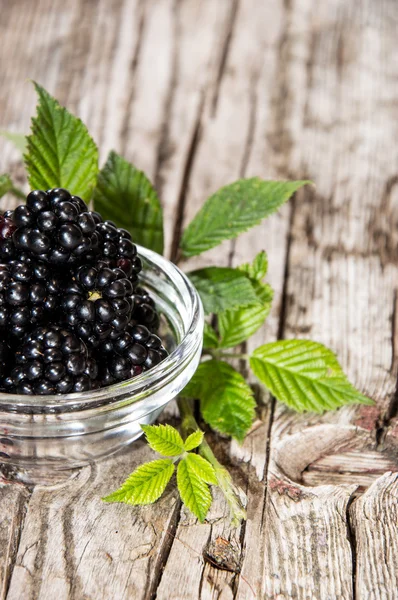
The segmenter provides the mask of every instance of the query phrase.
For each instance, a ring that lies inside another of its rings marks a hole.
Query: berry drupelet
[[[6,331],[9,335],[21,338],[30,327],[43,323],[52,316],[59,304],[59,295],[62,290],[62,282],[59,277],[51,272],[45,264],[41,263],[10,261],[8,265],[0,265],[0,331]]]
[[[81,340],[69,330],[56,326],[40,327],[26,336],[21,347],[16,354],[16,365],[5,379],[3,384],[6,391],[10,393],[47,395],[52,394],[89,391],[98,387],[98,368],[95,360],[88,356],[87,348]]]
[[[12,259],[16,257],[16,250],[12,238],[14,232],[16,228],[11,218],[12,211],[7,211],[4,215],[0,215],[0,262],[5,263]]]
[[[109,339],[102,343],[98,350],[98,360],[100,367],[100,376],[101,386],[125,380],[140,374],[150,369],[161,362],[168,354],[159,337],[151,333],[145,326],[139,325],[134,325],[114,340]]]
[[[86,265],[78,268],[75,275],[65,287],[65,296],[62,303],[62,307],[65,312],[65,320],[69,327],[91,347],[96,347],[103,340],[110,336],[115,337],[125,330],[130,321],[133,304],[131,298],[133,290],[131,282],[127,279],[125,273],[120,269],[110,269],[104,262],[99,262],[94,266]]]
[[[77,196],[72,196],[67,190],[56,188],[47,192],[39,190],[33,191],[28,195],[26,205],[20,205],[12,212],[12,220],[15,227],[12,238],[16,249],[35,257],[39,257],[42,261],[56,265],[63,265],[76,263],[84,258],[85,254],[94,250],[98,247],[99,237],[96,231],[96,223],[93,216],[82,199]]]

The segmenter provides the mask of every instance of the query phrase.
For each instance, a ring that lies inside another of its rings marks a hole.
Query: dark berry
[[[119,269],[110,269],[101,262],[94,266],[88,265],[78,268],[70,281],[65,287],[65,295],[62,302],[62,307],[65,313],[65,321],[90,347],[95,346],[112,334],[119,335],[126,328],[129,323],[133,306],[131,298],[132,290],[132,284]]]
[[[52,394],[88,391],[97,388],[98,367],[95,360],[89,356],[85,344],[72,332],[58,326],[38,327],[31,333],[26,335],[20,348],[16,353],[16,365],[3,383],[4,388],[10,393],[47,395]]]
[[[116,382],[135,377],[143,372],[152,368],[161,362],[168,354],[166,349],[162,346],[161,341],[157,336],[152,335],[146,327],[142,326],[132,326],[129,332],[126,331],[114,340],[108,339],[100,345],[97,351],[98,362],[100,366],[100,376],[101,385],[109,385]],[[149,340],[151,345],[147,344]]]
[[[12,213],[13,230],[12,239],[17,253],[25,252],[45,262],[60,266],[78,263],[83,260],[87,253],[97,251],[99,243],[99,235],[96,231],[96,217],[92,216],[82,199],[72,195],[66,190],[59,188],[47,191],[35,190],[28,195],[26,205],[18,206]],[[10,255],[10,248],[2,249],[2,255]]]
[[[29,263],[23,263],[16,261],[10,261],[8,265],[0,265],[0,332],[6,332],[11,336],[22,337],[30,328],[38,325],[53,316],[54,311],[60,304],[59,296],[63,288],[61,280],[46,268],[38,264],[35,266]]]
[[[107,221],[103,222],[101,216],[97,213],[91,213],[92,217],[96,220],[96,230],[99,242],[96,251],[97,256],[101,256],[101,259],[104,260],[109,267],[113,268],[117,267],[123,270],[125,274],[136,287],[139,273],[142,269],[142,262],[137,255],[137,249],[131,238],[131,234],[125,229],[119,228],[111,221]],[[89,255],[89,261],[94,259]]]
[[[142,288],[138,287],[132,297],[134,305],[132,316],[132,321],[135,323],[144,325],[153,332],[157,331],[159,324],[159,316],[156,310],[154,302],[150,295]]]

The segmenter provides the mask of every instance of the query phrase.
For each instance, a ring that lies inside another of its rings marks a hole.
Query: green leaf
[[[37,116],[32,119],[32,133],[27,138],[27,150],[24,157],[29,178],[29,182],[32,189],[45,189],[57,187],[63,187],[86,200],[90,200],[92,190],[95,184],[98,172],[98,150],[86,127],[81,120],[72,115],[40,86],[34,83],[39,99],[37,111]]]
[[[150,504],[156,501],[163,493],[174,472],[175,468],[171,459],[162,459],[143,464],[138,467],[127,479],[118,490],[103,498],[105,502],[122,502],[127,504],[138,505]]]
[[[170,425],[166,424],[167,425],[141,425],[142,429],[145,433],[148,443],[153,450],[165,456],[178,456],[184,452],[184,443],[178,431]]]
[[[177,472],[177,482],[178,488],[182,501],[193,514],[198,518],[200,522],[203,522],[211,505],[212,499],[209,488],[203,479],[197,475],[196,471],[192,469],[192,466],[185,457],[178,465]]]
[[[310,182],[306,181],[265,181],[256,177],[249,179],[242,179],[222,188],[209,198],[185,230],[182,237],[180,245],[182,252],[185,257],[195,256],[218,245],[225,240],[235,238],[241,233],[260,223],[266,217],[273,213],[285,202],[290,198],[295,191]]]
[[[12,190],[13,186],[12,182],[8,174],[2,174],[4,175],[0,175],[0,198],[2,197],[11,190]]]
[[[264,322],[271,308],[273,296],[273,290],[269,285],[260,282],[267,273],[268,263],[266,252],[262,251],[257,255],[252,263],[242,265],[236,269],[245,274],[250,280],[258,300],[258,304],[235,310],[230,310],[224,311],[218,314],[218,328],[219,332],[218,347],[223,348],[234,347],[246,340],[258,330]]]
[[[244,273],[251,279],[256,281],[260,281],[264,278],[267,273],[268,269],[268,259],[267,255],[265,251],[260,251],[262,252],[258,253],[252,263],[247,263],[240,266],[238,270]]]
[[[260,303],[259,304],[234,311],[227,311],[221,312],[218,316],[218,326],[220,334],[219,347],[224,348],[234,347],[246,340],[258,330],[262,326],[270,311],[273,298],[273,290],[269,285],[256,282],[252,284],[256,292],[257,297]]]
[[[130,232],[135,242],[162,255],[164,242],[163,235],[163,218],[162,209],[156,191],[149,180],[143,172],[138,170],[115,152],[111,152],[105,165],[99,174],[97,186],[94,192],[94,199],[95,209],[101,213],[104,219],[112,220]]]
[[[215,313],[234,308],[257,304],[259,303],[252,285],[249,279],[237,270],[226,267],[208,267],[189,273],[188,275],[201,297],[206,314]]]
[[[27,146],[27,139],[25,135],[5,130],[0,130],[0,136],[12,142],[14,145],[21,153],[25,153]]]
[[[266,386],[276,398],[298,412],[311,411],[320,413],[326,410],[335,409],[343,405],[356,403],[373,404],[371,400],[360,393],[350,384],[342,370],[333,352],[321,344],[308,340],[285,340],[263,345],[254,351],[250,359],[250,364],[254,373]]]
[[[205,482],[209,484],[217,485],[218,483],[215,471],[213,467],[210,462],[198,454],[188,453],[185,459],[188,465],[190,470],[193,472]]]
[[[210,360],[200,364],[192,379],[182,392],[183,397],[199,398],[201,402],[201,410],[204,420],[215,430],[233,437],[239,441],[243,440],[253,421],[255,414],[255,403],[252,390],[241,374],[237,372],[234,368],[225,362],[216,360]]]
[[[218,315],[218,326],[220,333],[219,348],[232,348],[245,341],[262,326],[271,309],[273,294],[272,288],[266,283],[258,283],[253,285],[257,293],[257,296],[261,303],[234,311],[230,310],[223,312]]]
[[[198,447],[202,443],[204,435],[202,431],[201,430],[197,430],[188,436],[186,440],[185,439],[184,447],[186,451],[190,451]]]
[[[208,323],[206,321],[204,325],[203,342],[203,347],[206,348],[217,348],[219,344],[218,337],[216,332],[212,326]]]

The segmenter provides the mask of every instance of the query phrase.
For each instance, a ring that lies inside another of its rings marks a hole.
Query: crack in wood
[[[227,63],[229,53],[235,24],[238,11],[239,0],[232,0],[230,13],[226,28],[224,41],[221,47],[221,52],[218,71],[217,73],[212,102],[211,107],[211,116],[214,118],[216,114],[220,90]]]
[[[157,151],[154,180],[155,187],[159,195],[161,196],[163,186],[162,169],[165,163],[170,157],[172,153],[172,149],[169,145],[169,136],[171,113],[173,107],[174,95],[178,84],[179,66],[179,53],[180,31],[179,13],[181,6],[181,0],[174,0],[172,14],[173,12],[173,38],[172,47],[171,70],[171,75],[169,79],[169,84],[165,99],[164,107],[163,111],[164,115]]]
[[[352,600],[356,600],[356,542],[355,529],[350,513],[350,508],[355,501],[355,491],[350,497],[347,503],[346,508],[346,512],[345,517],[347,529],[347,538],[350,545],[351,550],[352,566]]]
[[[168,527],[165,533],[164,541],[159,551],[156,563],[147,576],[147,590],[145,594],[145,600],[156,600],[157,595],[157,591],[161,582],[164,569],[170,554],[174,542],[177,529],[180,519],[180,515],[182,504],[178,498],[175,503]],[[152,576],[155,572],[155,577]]]
[[[176,215],[173,238],[171,248],[171,261],[177,263],[178,263],[180,258],[179,243],[181,238],[183,226],[184,210],[187,191],[189,186],[191,173],[200,141],[201,121],[203,112],[205,95],[203,91],[192,133],[183,171],[176,210]]]
[[[82,491],[80,487],[72,494],[68,503],[64,510],[62,522],[63,544],[63,553],[65,565],[65,579],[68,581],[70,598],[77,598],[81,595],[82,591],[80,581],[78,577],[77,572],[80,563],[84,552],[82,552],[78,563],[76,560],[76,548],[75,539],[73,531],[73,524],[74,510],[76,501],[81,495]],[[98,473],[98,467],[93,461],[90,465],[90,474],[84,485],[89,486],[93,485]],[[93,529],[95,524],[94,520]],[[76,595],[76,591],[79,595]]]
[[[145,33],[146,23],[145,0],[141,0],[139,4],[138,17],[138,29],[137,38],[129,69],[131,84],[130,91],[127,99],[123,123],[121,128],[120,147],[120,153],[125,155],[130,132],[130,127],[131,113],[129,108],[133,107],[136,90],[136,75]]]

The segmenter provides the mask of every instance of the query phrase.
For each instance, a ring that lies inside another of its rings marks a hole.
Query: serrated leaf
[[[212,499],[210,491],[208,486],[202,478],[198,476],[186,459],[182,459],[178,465],[177,472],[177,483],[179,492],[182,500],[186,507],[198,518],[200,522],[203,522],[211,505]]]
[[[5,174],[1,175],[0,176],[0,198],[2,197],[12,189],[13,185],[9,175]]]
[[[204,435],[202,431],[201,430],[197,430],[188,436],[185,441],[184,446],[184,447],[186,451],[190,451],[198,447],[202,443]]]
[[[206,348],[217,348],[219,344],[218,339],[217,333],[211,325],[205,321],[204,327],[203,340],[203,347]]]
[[[209,484],[217,485],[218,483],[214,468],[207,460],[198,454],[188,453],[185,459],[190,469],[199,477],[205,482]]]
[[[161,205],[156,191],[144,173],[136,168],[115,152],[111,152],[105,165],[98,176],[98,181],[94,193],[94,201],[95,209],[101,213],[104,219],[112,220],[130,232],[135,242],[162,255],[164,242],[163,235],[163,215]]]
[[[34,83],[39,99],[37,114],[32,120],[32,132],[27,138],[27,149],[24,157],[31,189],[45,189],[59,187],[65,188],[86,200],[90,200],[92,191],[95,184],[98,172],[98,150],[86,127],[81,120],[71,114],[38,84]]]
[[[266,217],[273,213],[301,187],[310,182],[306,181],[266,181],[256,177],[249,179],[242,179],[222,188],[209,198],[185,230],[182,237],[180,245],[183,255],[189,257],[197,255],[216,246],[225,240],[235,238],[241,233],[260,223]]]
[[[267,255],[265,251],[260,251],[256,256],[252,263],[246,263],[238,267],[238,270],[246,274],[249,278],[257,281],[261,281],[267,273],[268,269],[268,259]]]
[[[122,485],[119,489],[102,499],[107,502],[121,502],[134,505],[140,505],[151,504],[161,497],[174,472],[175,468],[171,459],[162,459],[143,464],[136,469]]]
[[[26,152],[27,144],[27,140],[25,135],[5,130],[0,130],[0,136],[9,141],[13,143],[16,148],[22,153]]]
[[[333,352],[321,344],[308,340],[284,340],[261,346],[254,351],[250,359],[250,364],[254,373],[266,386],[276,398],[298,412],[311,411],[320,413],[326,410],[335,409],[346,404],[359,403],[370,404],[374,403],[370,399],[364,396],[351,385],[342,370]]]
[[[201,297],[205,312],[205,314],[216,313],[226,310],[239,307],[258,304],[259,303],[252,285],[250,281],[246,276],[235,269],[224,267],[208,267],[189,273],[188,275]]]
[[[180,395],[184,397],[199,398],[201,402],[201,410],[204,420],[215,430],[233,437],[239,441],[243,440],[253,421],[255,414],[255,403],[252,390],[241,374],[237,372],[234,368],[225,362],[216,360],[211,360],[200,364],[192,379]]]
[[[141,425],[142,430],[144,431],[149,445],[154,451],[159,453],[164,456],[178,456],[184,452],[184,443],[178,431],[170,425],[167,424],[163,425]]]
[[[224,311],[218,315],[218,326],[220,334],[219,341],[219,347],[224,348],[234,347],[246,340],[258,330],[262,326],[270,311],[273,298],[273,290],[268,284],[264,284],[254,281],[253,286],[260,303],[257,305],[251,306],[233,311]]]

